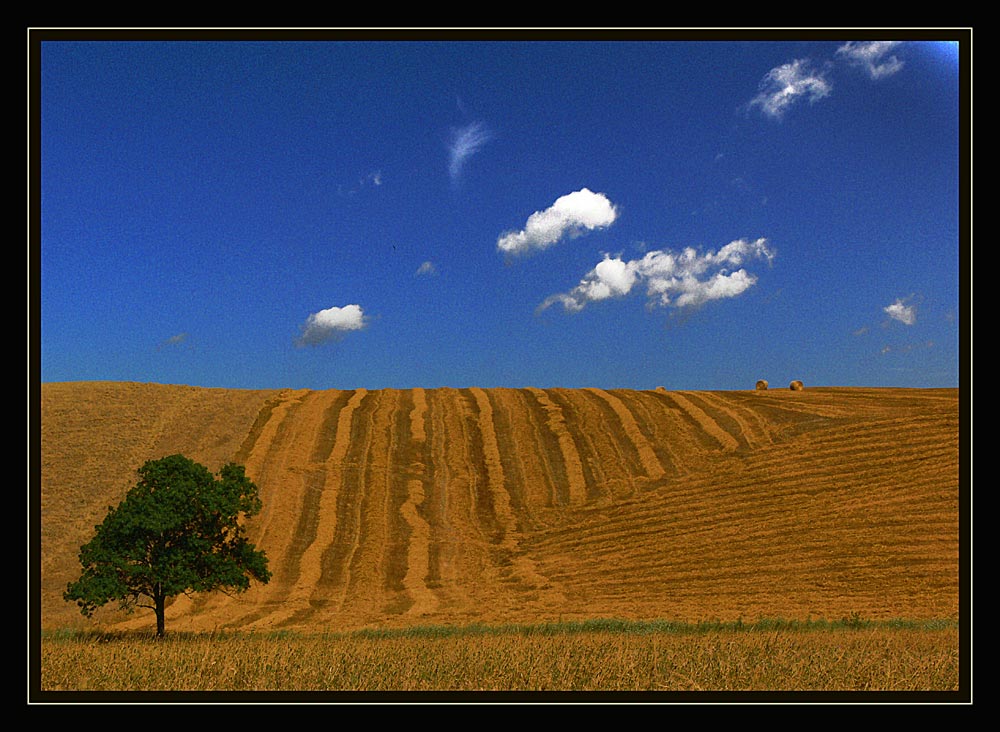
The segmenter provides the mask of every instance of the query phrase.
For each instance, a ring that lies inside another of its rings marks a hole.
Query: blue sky
[[[40,217],[37,289],[41,381],[116,380],[237,388],[587,387],[749,390],[760,377],[775,385],[944,387],[959,386],[964,325],[962,162],[958,43],[885,34],[888,43],[848,34],[800,42],[792,34],[712,40],[526,40],[290,41],[261,35],[259,41],[42,41],[40,53]]]

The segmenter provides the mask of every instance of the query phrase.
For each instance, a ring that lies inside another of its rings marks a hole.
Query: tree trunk
[[[156,633],[157,637],[163,637],[165,632],[165,597],[158,586],[156,589],[154,598],[157,629]]]

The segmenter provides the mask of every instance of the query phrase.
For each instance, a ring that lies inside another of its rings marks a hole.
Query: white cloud
[[[871,42],[848,42],[837,49],[837,54],[846,58],[850,63],[864,67],[872,79],[880,79],[891,75],[903,68],[903,62],[893,55],[887,55],[891,50],[899,45],[900,41],[873,41]]]
[[[302,328],[302,333],[297,342],[300,345],[317,345],[344,335],[348,332],[363,329],[367,324],[367,319],[359,305],[351,304],[341,307],[333,307],[310,314]]]
[[[762,80],[759,93],[749,103],[749,107],[759,107],[764,114],[774,119],[781,119],[789,108],[802,98],[806,98],[811,104],[830,94],[832,87],[821,71],[813,71],[807,59],[798,59],[772,69]]]
[[[691,247],[679,252],[660,250],[649,251],[642,258],[628,261],[608,255],[571,290],[550,296],[539,307],[539,312],[558,302],[569,312],[581,311],[588,303],[628,295],[637,285],[644,285],[650,306],[692,307],[714,300],[736,297],[755,284],[758,278],[741,267],[746,261],[764,259],[770,262],[775,255],[763,237],[753,241],[743,239],[735,240],[715,252],[700,253]]]
[[[913,325],[916,320],[916,310],[915,306],[906,304],[903,299],[897,299],[895,302],[883,309],[890,317],[907,325]]]
[[[467,160],[492,138],[492,134],[482,122],[473,122],[464,127],[453,130],[451,139],[449,143],[449,172],[453,181],[457,181]]]
[[[523,230],[507,232],[500,236],[497,242],[497,249],[509,255],[521,254],[534,250],[544,249],[556,243],[565,236],[575,237],[587,230],[607,227],[615,221],[618,211],[605,195],[585,188],[559,197],[550,208],[537,212],[530,215]]]
[[[416,276],[432,275],[436,274],[436,268],[432,261],[424,261],[418,268],[415,273]]]

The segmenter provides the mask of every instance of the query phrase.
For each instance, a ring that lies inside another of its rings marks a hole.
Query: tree
[[[68,584],[63,599],[76,602],[84,616],[90,617],[97,608],[117,599],[122,609],[130,612],[140,606],[155,610],[158,636],[164,635],[166,599],[184,593],[232,589],[239,593],[249,588],[251,578],[266,584],[271,576],[266,555],[246,539],[240,518],[255,515],[261,507],[257,486],[245,476],[244,467],[231,463],[222,467],[217,478],[205,467],[179,454],[147,462],[138,470],[139,480],[117,507],[111,507],[92,539],[81,547],[79,557],[83,570],[80,579]]]

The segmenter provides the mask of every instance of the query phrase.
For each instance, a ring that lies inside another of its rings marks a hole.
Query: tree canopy
[[[257,487],[245,474],[245,467],[231,463],[224,465],[216,477],[205,467],[180,454],[146,462],[138,471],[139,480],[117,507],[111,507],[92,539],[81,547],[79,557],[83,570],[79,580],[68,584],[63,599],[76,602],[84,616],[90,617],[96,609],[116,599],[127,612],[143,606],[155,610],[158,637],[164,634],[166,600],[178,594],[219,590],[246,591],[252,579],[266,584],[271,576],[266,555],[247,540],[241,519],[258,513],[262,509]]]

